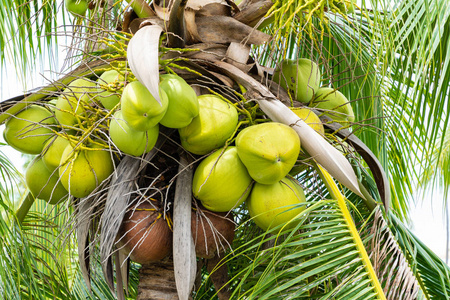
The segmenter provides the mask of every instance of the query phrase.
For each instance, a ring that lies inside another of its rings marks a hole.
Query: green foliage
[[[247,267],[240,270],[238,274],[240,282],[236,287],[235,294],[247,299],[282,299],[292,297],[299,299],[326,299],[343,297],[351,300],[358,294],[369,299],[377,299],[363,264],[340,211],[336,200],[322,200],[308,207],[309,215],[303,214],[304,223],[298,226],[299,231],[277,235],[276,231],[262,239],[251,240],[235,250],[235,255],[245,255],[251,259]],[[264,249],[264,243],[273,243],[275,246]]]
[[[426,299],[448,299],[450,296],[450,267],[446,264],[414,235],[395,215],[391,214],[390,221],[392,222],[390,227],[406,257],[409,261],[411,268],[416,276]]]
[[[99,299],[115,299],[101,273],[99,258],[94,253],[91,259],[91,272],[99,276],[93,276],[92,292],[89,292],[79,270],[78,255],[74,249],[76,249],[76,241],[71,234],[73,223],[70,218],[71,208],[64,203],[52,207],[42,200],[36,200],[25,219],[20,226],[16,221],[13,207],[14,197],[20,195],[20,187],[24,184],[21,176],[4,155],[0,153],[0,210],[1,214],[0,223],[0,299]],[[138,279],[137,275],[138,265],[132,265],[130,273],[130,282],[129,295],[130,299],[135,298]]]
[[[3,0],[0,3],[1,8],[0,13],[0,66],[2,66],[6,57],[9,57],[19,70],[25,71],[36,63],[36,59],[42,55],[47,55],[52,52],[52,47],[56,46],[56,36],[53,31],[57,28],[58,10],[58,1],[42,0],[34,0],[30,1],[18,0],[13,1]],[[65,18],[61,14],[59,17]]]
[[[392,208],[401,219],[406,220],[414,191],[413,187],[421,178],[420,174],[438,165],[439,154],[447,148],[441,137],[445,136],[449,122],[448,99],[450,93],[449,70],[450,58],[447,54],[450,46],[448,32],[450,27],[449,2],[444,0],[422,1],[400,1],[393,4],[389,1],[362,1],[361,9],[345,17],[325,12],[328,26],[321,37],[322,29],[318,18],[312,17],[313,35],[302,35],[303,28],[296,18],[291,19],[292,24],[287,32],[275,22],[264,30],[279,37],[270,43],[257,49],[260,63],[273,67],[282,57],[293,58],[308,57],[319,63],[323,72],[322,86],[331,86],[340,90],[351,102],[357,119],[352,130],[378,157],[390,179],[392,191]],[[369,10],[365,9],[366,4],[373,8]],[[284,17],[285,20],[289,18],[288,12]]]

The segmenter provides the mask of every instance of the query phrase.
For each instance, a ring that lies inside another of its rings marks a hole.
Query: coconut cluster
[[[44,105],[32,104],[6,121],[4,137],[9,145],[21,152],[37,156],[26,171],[27,185],[34,196],[51,204],[59,203],[70,195],[77,198],[89,197],[113,172],[115,162],[125,155],[142,157],[154,148],[159,137],[161,128],[170,128],[176,132],[175,143],[196,158],[192,187],[193,200],[196,208],[193,212],[192,229],[198,256],[209,258],[226,250],[234,238],[233,210],[245,202],[248,212],[258,226],[265,230],[278,226],[293,227],[306,206],[305,194],[299,183],[289,175],[296,164],[301,151],[301,142],[296,132],[288,126],[266,118],[241,124],[245,116],[239,114],[238,104],[216,94],[198,94],[181,76],[173,74],[160,74],[159,102],[140,81],[136,81],[130,72],[111,69],[103,72],[95,81],[91,77],[77,78],[67,85],[56,98],[50,100]],[[146,263],[165,257],[170,251],[169,242],[171,238],[170,215],[162,205],[153,203],[151,209],[144,204],[130,205],[121,230],[120,243],[136,262]],[[328,87],[320,87],[320,70],[316,63],[306,59],[282,61],[272,78],[296,100],[322,110],[336,120],[350,122],[354,120],[353,112],[346,98],[338,91]],[[324,128],[319,118],[310,108],[290,108],[312,128],[324,136]],[[155,236],[165,241],[156,243],[163,248],[152,254],[145,245],[155,243]]]
[[[320,86],[321,80],[321,73],[317,64],[309,59],[303,58],[296,60],[287,59],[278,64],[273,75],[273,81],[277,83],[289,93],[290,97],[321,112],[337,122],[353,122],[355,118],[352,108],[347,98],[339,90],[326,86]],[[295,108],[293,111],[303,119],[306,112],[301,113],[301,109]],[[316,131],[323,132],[320,128],[315,128]],[[315,120],[311,120],[311,123],[318,124]]]
[[[305,193],[297,181],[289,175],[293,170],[301,151],[301,142],[296,132],[288,126],[273,122],[267,122],[249,126],[239,131],[233,143],[213,152],[199,164],[194,174],[193,187],[193,195],[208,209],[218,212],[225,212],[233,210],[245,202],[250,215],[258,226],[265,230],[278,226],[292,227],[296,225],[296,220],[305,208]],[[326,134],[320,119],[310,108],[323,112],[337,122],[354,122],[354,116],[352,108],[346,97],[338,91],[329,87],[320,87],[321,79],[321,73],[318,65],[311,60],[310,59],[283,60],[275,70],[272,79],[282,88],[286,90],[292,99],[310,107],[291,107],[292,111],[321,135]]]
[[[160,104],[152,95],[145,86],[131,77],[127,77],[127,73],[112,69],[104,72],[95,81],[90,77],[77,78],[65,87],[57,97],[42,103],[30,105],[7,120],[4,135],[6,142],[18,151],[36,156],[26,171],[26,179],[28,187],[33,196],[53,204],[61,203],[70,195],[76,198],[82,198],[90,195],[113,173],[115,161],[124,155],[141,157],[153,149],[159,136],[161,126],[179,131],[179,143],[188,151],[196,155],[206,154],[219,147],[223,147],[238,125],[238,114],[236,108],[230,103],[216,95],[206,94],[198,97],[193,88],[181,77],[173,74],[160,74]],[[164,241],[170,241],[171,237],[167,233],[166,227],[170,222],[161,217],[162,208],[159,203],[152,211],[132,204],[129,209],[138,210],[137,214],[127,214],[124,223],[123,233],[130,231],[126,224],[141,223],[132,218],[158,220],[155,232],[161,236],[167,235]],[[200,241],[199,231],[215,232],[215,222],[218,228],[234,228],[231,215],[221,218],[214,217],[203,207],[193,213],[201,215],[202,224],[210,224],[206,227],[194,226],[195,233]],[[141,263],[147,263],[165,256],[158,250],[159,256],[141,255],[136,244],[136,237],[131,238],[129,233],[124,235],[124,249],[128,249],[132,258]],[[199,250],[202,254],[213,246],[207,247],[208,240],[204,240]],[[151,234],[138,237],[139,243],[148,243],[146,239],[153,239]],[[221,243],[229,246],[232,239],[230,234],[215,234],[229,238]],[[98,136],[107,134],[109,143]],[[227,226],[219,225],[224,219]],[[131,230],[131,234],[135,235],[135,230]],[[212,223],[209,219],[216,219]]]
[[[303,190],[297,181],[288,175],[290,171],[294,166],[300,153],[300,140],[297,134],[293,129],[286,125],[274,122],[268,122],[247,127],[239,132],[235,140],[235,145],[218,149],[200,162],[194,174],[193,183],[193,194],[205,207],[212,211],[226,213],[238,207],[245,201],[250,215],[258,226],[265,230],[280,225],[294,226],[296,221],[290,222],[304,210],[306,198]]]
[[[87,127],[100,121],[94,117],[92,109],[101,104],[96,98],[103,90],[99,87],[99,83],[86,78],[77,78],[65,87],[58,97],[42,105],[32,104],[7,120],[5,125],[4,136],[5,141],[15,149],[23,153],[37,155],[26,171],[26,180],[30,191],[35,197],[46,201],[51,204],[56,204],[66,199],[69,194],[79,199],[89,195],[106,179],[110,176],[114,169],[113,157],[106,144],[102,144],[98,139],[84,135]]]

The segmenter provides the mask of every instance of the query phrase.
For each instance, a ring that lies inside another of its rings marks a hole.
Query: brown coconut
[[[196,256],[208,259],[213,258],[217,254],[219,255],[229,248],[234,238],[235,230],[235,225],[231,213],[222,213],[210,211],[203,207],[198,207],[197,211],[193,211],[191,215],[191,229],[195,246]]]
[[[143,202],[136,207],[130,208],[126,213],[119,233],[118,244],[129,254],[131,259],[136,262],[142,264],[146,264],[163,259],[171,252],[172,246],[172,232],[167,223],[159,212],[149,202]]]

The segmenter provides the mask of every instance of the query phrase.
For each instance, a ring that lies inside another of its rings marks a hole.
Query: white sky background
[[[443,201],[442,194],[436,193],[432,195],[429,191],[424,195],[417,191],[416,200],[416,205],[412,208],[410,216],[412,223],[410,227],[419,238],[440,257],[445,261],[445,252],[446,236]],[[25,91],[48,84],[48,79],[57,79],[58,75],[54,72],[48,71],[49,67],[49,62],[44,62],[43,71],[39,70],[40,66],[36,66],[37,71],[30,73],[26,80],[17,74],[13,63],[7,61],[3,69],[2,67],[0,78],[0,101],[22,94]],[[23,171],[23,160],[20,153],[8,146],[0,147],[0,148],[18,169]],[[59,53],[59,62],[57,62],[57,68],[52,70],[58,71],[58,67],[62,67],[65,53]],[[4,143],[3,136],[4,124],[0,128],[0,141]],[[60,49],[64,49],[66,45],[60,45]],[[61,37],[60,42],[64,40]]]
[[[410,227],[415,235],[444,261],[446,258],[446,237],[445,214],[445,207],[442,193],[438,192],[432,193],[428,191],[424,197],[419,191],[415,196],[416,205],[412,209],[410,215],[412,222]]]

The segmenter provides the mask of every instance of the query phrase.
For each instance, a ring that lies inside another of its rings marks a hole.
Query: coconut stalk
[[[188,0],[176,0],[173,5],[170,13],[169,28],[168,26],[169,33],[168,37],[169,47],[174,48],[184,48],[186,39],[186,24],[184,14],[185,8]]]
[[[22,223],[29,210],[35,201],[35,199],[31,192],[28,192],[21,204],[21,205],[17,211],[16,213],[16,217],[19,224],[23,224]]]

